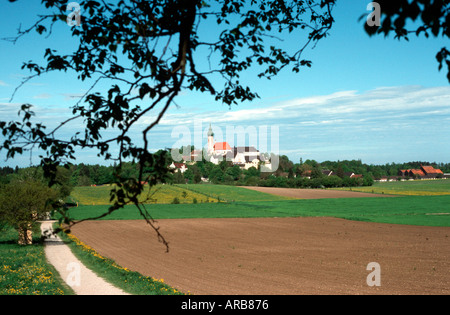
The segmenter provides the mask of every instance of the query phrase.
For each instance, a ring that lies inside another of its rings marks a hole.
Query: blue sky
[[[193,134],[200,122],[204,133],[212,123],[217,136],[225,134],[227,127],[252,127],[260,131],[266,126],[279,128],[279,154],[285,154],[293,161],[312,159],[319,161],[331,160],[360,159],[365,163],[376,164],[422,160],[450,163],[450,87],[444,70],[439,73],[435,55],[443,46],[449,46],[449,41],[411,37],[409,42],[381,37],[369,38],[364,32],[362,22],[357,19],[364,14],[370,14],[366,9],[369,0],[338,1],[333,15],[336,21],[329,37],[323,40],[314,48],[306,51],[304,57],[313,61],[312,68],[304,68],[298,75],[287,70],[271,80],[259,79],[251,72],[245,75],[246,83],[257,91],[261,99],[230,108],[214,101],[213,97],[189,91],[183,92],[161,122],[151,133],[151,149],[171,147],[180,139],[171,133],[180,126]],[[32,80],[19,90],[13,101],[9,101],[14,90],[28,73],[20,69],[24,60],[40,61],[47,46],[67,53],[76,46],[68,26],[60,23],[53,31],[53,36],[47,39],[34,33],[27,35],[14,45],[0,40],[0,120],[14,119],[21,103],[32,103],[35,107],[36,119],[51,126],[62,117],[68,117],[70,109],[89,86],[90,82],[80,83],[70,74],[56,73]],[[21,22],[24,27],[31,24],[41,9],[38,0],[11,3],[4,1],[0,6],[0,38],[13,36]],[[77,162],[102,164],[94,152],[84,150],[77,155]],[[29,155],[5,162],[3,153],[0,157],[0,165],[23,166],[31,163]],[[303,43],[285,38],[282,44],[293,49]],[[69,136],[80,125],[74,125],[64,131]],[[31,159],[34,164],[38,163],[37,152]],[[141,125],[149,122],[153,117],[148,117]],[[260,143],[246,143],[258,147]]]

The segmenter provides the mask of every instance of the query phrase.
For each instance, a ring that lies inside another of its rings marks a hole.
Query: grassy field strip
[[[398,198],[353,198],[331,199],[289,200],[254,202],[245,202],[202,204],[184,204],[176,205],[170,204],[150,205],[146,207],[155,219],[200,218],[233,218],[237,217],[244,218],[267,217],[294,217],[310,216],[322,217],[326,216],[374,222],[438,226],[450,226],[450,215],[444,214],[449,212],[450,196],[406,196]],[[107,211],[108,206],[85,206],[70,209],[70,215],[76,219],[81,219],[100,214]],[[134,206],[128,206],[113,213],[104,219],[117,220],[129,220],[142,219]]]

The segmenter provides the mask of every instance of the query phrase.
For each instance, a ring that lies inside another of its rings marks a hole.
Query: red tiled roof
[[[214,144],[214,149],[217,150],[231,150],[231,149],[230,145],[226,142],[219,142]]]
[[[424,173],[429,174],[435,174],[440,173],[442,174],[443,172],[439,169],[434,169],[434,167],[432,166],[421,166],[422,169]]]
[[[416,175],[425,176],[425,174],[422,170],[418,169],[412,169],[408,171],[411,171],[409,172]]]

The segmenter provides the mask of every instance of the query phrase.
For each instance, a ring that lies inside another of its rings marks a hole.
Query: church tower
[[[210,126],[207,136],[208,136],[208,154],[211,155],[213,153],[214,149],[214,134],[211,127],[211,123]]]

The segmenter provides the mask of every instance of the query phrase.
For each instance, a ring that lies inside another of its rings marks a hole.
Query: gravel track
[[[79,261],[74,255],[68,246],[56,235],[53,235],[45,240],[45,254],[49,263],[53,265],[60,275],[63,280],[73,289],[76,295],[126,295],[128,294],[110,284],[98,276]],[[54,221],[43,221],[41,224],[41,230],[43,235],[49,235],[52,231],[52,225]]]

